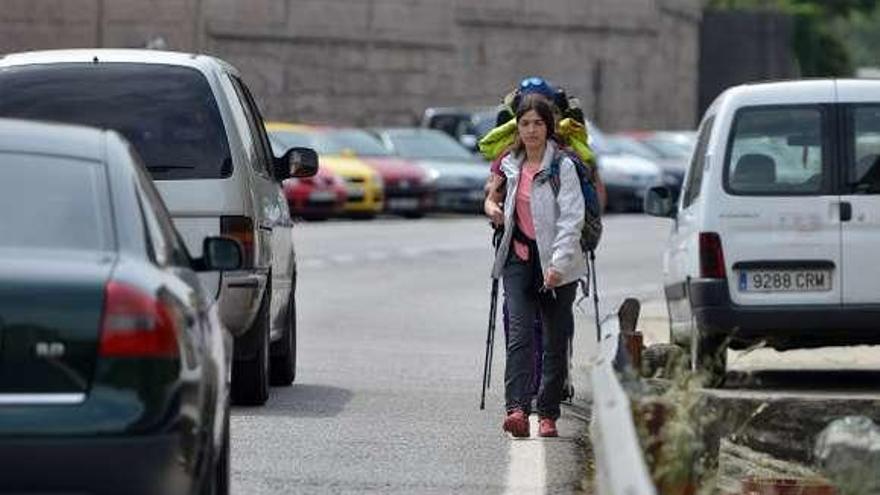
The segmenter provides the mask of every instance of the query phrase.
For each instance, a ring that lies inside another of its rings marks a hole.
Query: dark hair
[[[540,94],[532,93],[524,96],[521,100],[515,114],[517,121],[527,112],[534,110],[545,124],[547,131],[547,140],[554,138],[555,124],[555,119],[552,104],[549,100]],[[524,152],[524,146],[517,130],[512,152],[518,155]]]

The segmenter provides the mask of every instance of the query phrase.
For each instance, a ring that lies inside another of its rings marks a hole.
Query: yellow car
[[[384,196],[382,179],[374,169],[355,157],[336,152],[322,135],[331,128],[308,125],[277,122],[266,122],[266,129],[272,142],[273,148],[286,149],[297,146],[311,147],[318,152],[320,159],[320,166],[331,170],[345,180],[348,190],[348,196],[343,209],[344,214],[363,217],[372,217],[382,211],[384,204]]]

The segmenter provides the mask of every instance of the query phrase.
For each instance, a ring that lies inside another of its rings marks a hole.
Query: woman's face
[[[540,146],[546,142],[547,136],[547,128],[546,124],[535,110],[529,110],[520,117],[517,122],[518,131],[520,138],[525,146],[529,148]]]

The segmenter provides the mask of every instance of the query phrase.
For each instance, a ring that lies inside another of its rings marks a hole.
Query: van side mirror
[[[672,191],[667,186],[655,186],[648,189],[644,202],[644,210],[646,214],[659,217],[672,218],[676,217],[676,206]]]
[[[288,150],[282,157],[275,160],[274,167],[274,176],[279,182],[291,177],[299,178],[314,176],[318,170],[318,155],[313,149],[304,147],[295,147]]]
[[[203,254],[201,258],[193,260],[193,269],[196,271],[226,271],[237,270],[242,267],[243,259],[242,249],[238,241],[230,238],[222,237],[206,237],[203,242]]]

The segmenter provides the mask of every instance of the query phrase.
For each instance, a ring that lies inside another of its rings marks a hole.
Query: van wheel
[[[708,388],[717,388],[722,386],[726,375],[727,353],[727,343],[725,337],[703,335],[695,326],[692,331],[691,348],[691,370],[705,374],[705,381],[704,386]]]
[[[270,317],[271,282],[268,282],[266,288],[257,317],[252,328],[244,335],[242,340],[257,339],[255,355],[248,359],[237,359],[233,361],[232,380],[232,393],[233,401],[239,405],[263,405],[269,398],[269,379]],[[237,340],[236,345],[240,345]]]
[[[271,384],[274,386],[289,386],[295,381],[296,367],[296,312],[294,291],[292,289],[288,302],[288,320],[281,339],[271,344]]]

